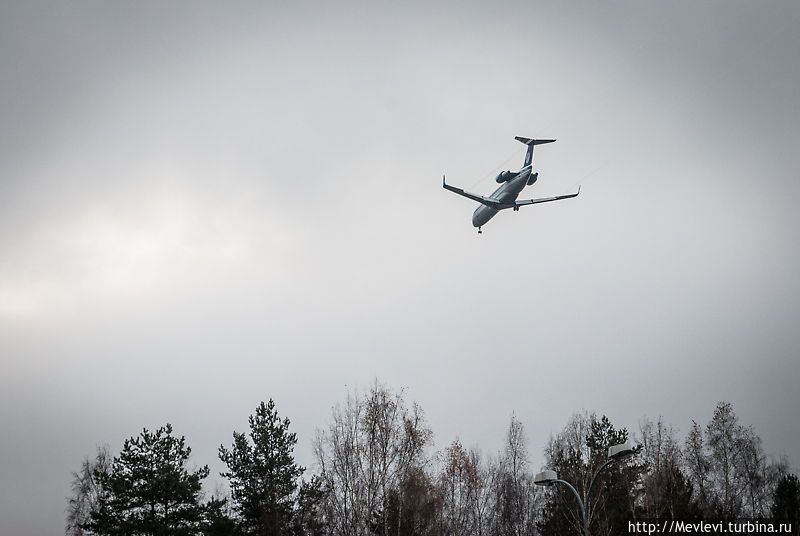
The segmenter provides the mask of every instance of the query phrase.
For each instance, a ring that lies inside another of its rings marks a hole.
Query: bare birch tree
[[[457,439],[444,452],[444,464],[439,478],[442,498],[442,524],[445,534],[455,534],[472,535],[481,533],[481,528],[480,504],[484,482],[478,466],[479,460],[476,455],[467,452]]]
[[[493,529],[496,534],[519,536],[536,534],[536,525],[539,507],[540,490],[533,484],[533,477],[529,468],[529,453],[523,424],[512,414],[507,434],[505,448],[498,460],[497,471],[494,480],[494,518]]]
[[[82,536],[90,534],[85,527],[89,520],[92,513],[96,511],[99,506],[99,500],[103,490],[100,475],[106,475],[110,472],[113,459],[108,446],[97,447],[97,452],[94,459],[85,458],[79,471],[73,473],[72,490],[72,497],[68,500],[65,532],[66,536]]]
[[[344,405],[334,406],[332,421],[326,430],[319,431],[315,443],[315,453],[320,472],[320,477],[326,489],[332,533],[344,535],[390,534],[389,518],[387,510],[388,499],[401,489],[401,483],[407,480],[414,469],[424,466],[427,461],[425,450],[433,436],[426,423],[421,409],[417,404],[407,405],[401,392],[394,392],[376,381],[365,395],[356,391],[348,394]],[[399,532],[405,518],[402,511],[396,514],[396,526],[390,528]],[[402,506],[405,502],[401,500],[394,503]]]
[[[711,419],[705,428],[705,433],[701,438],[699,426],[694,422],[687,439],[685,453],[688,472],[698,489],[697,498],[705,516],[719,516],[732,519],[744,516],[759,517],[767,514],[774,489],[783,471],[782,464],[770,461],[763,450],[760,438],[752,427],[741,425],[730,402],[718,402]]]
[[[641,454],[646,470],[642,480],[640,498],[641,513],[644,517],[652,519],[690,519],[694,517],[691,505],[692,493],[692,486],[683,471],[684,457],[679,443],[675,436],[674,429],[664,423],[660,416],[656,422],[645,420],[640,423],[640,443],[642,447]]]

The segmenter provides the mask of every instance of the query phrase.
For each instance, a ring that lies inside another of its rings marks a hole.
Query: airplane
[[[557,139],[533,139],[516,136],[515,139],[527,145],[528,147],[523,166],[518,172],[503,171],[497,175],[496,182],[502,184],[489,196],[482,196],[468,192],[460,188],[446,184],[443,174],[443,188],[477,202],[481,204],[473,212],[472,223],[478,230],[478,234],[482,233],[481,227],[494,217],[501,210],[511,208],[517,212],[520,206],[524,206],[577,197],[581,191],[579,186],[577,193],[537,199],[516,200],[525,186],[533,185],[538,180],[538,173],[532,173],[532,167],[534,146],[555,142]]]

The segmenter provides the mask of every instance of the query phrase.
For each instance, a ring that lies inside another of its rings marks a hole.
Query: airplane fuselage
[[[521,192],[527,184],[531,174],[532,165],[527,165],[515,174],[515,176],[503,183],[488,197],[503,204],[507,204],[509,208],[513,207],[516,200]],[[472,223],[474,227],[480,227],[484,225],[500,211],[493,207],[482,204],[475,209],[472,218]]]
[[[528,148],[522,168],[518,172],[503,171],[496,177],[496,181],[501,184],[490,196],[484,196],[469,192],[459,187],[447,184],[445,176],[442,176],[442,188],[481,204],[473,213],[472,222],[481,234],[481,227],[494,217],[499,211],[510,208],[516,211],[522,206],[532,205],[577,197],[580,192],[580,186],[577,193],[530,199],[517,200],[525,186],[534,184],[538,178],[538,173],[532,173],[533,155],[534,146],[549,143],[555,142],[555,139],[533,139],[516,136],[515,139],[525,144]]]

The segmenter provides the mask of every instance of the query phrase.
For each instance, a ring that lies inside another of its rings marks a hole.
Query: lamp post
[[[597,477],[603,469],[615,461],[634,453],[630,443],[627,442],[609,447],[607,455],[607,459],[604,463],[594,474],[591,480],[585,496],[586,500],[584,506],[584,502],[575,488],[568,482],[564,480],[558,479],[556,472],[551,470],[545,470],[537,474],[534,478],[534,484],[541,486],[551,486],[557,483],[565,484],[574,494],[578,502],[581,513],[583,528],[583,536],[589,536],[588,527],[588,519],[590,504],[590,494]]]

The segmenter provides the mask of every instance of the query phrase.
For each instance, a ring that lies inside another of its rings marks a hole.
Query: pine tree
[[[244,534],[266,536],[287,534],[291,529],[298,479],[305,469],[296,464],[292,455],[297,435],[289,432],[289,418],[281,420],[276,411],[274,402],[271,398],[268,403],[261,402],[254,415],[249,416],[250,433],[249,437],[243,433],[233,432],[233,444],[230,450],[220,445],[219,457],[228,466],[228,471],[220,474],[230,480],[232,507],[237,516],[240,531]]]
[[[633,519],[634,493],[644,468],[636,457],[614,462],[597,474],[607,460],[608,447],[627,441],[628,433],[626,428],[616,429],[606,416],[598,420],[594,414],[584,414],[575,414],[563,432],[551,440],[546,450],[547,466],[557,472],[559,478],[571,482],[583,499],[586,507],[591,534],[621,534],[625,532],[628,520]],[[538,529],[543,535],[578,533],[583,529],[577,502],[569,490],[563,486],[551,487]],[[635,447],[633,453],[638,453],[641,447]],[[594,487],[592,480],[597,475]]]
[[[793,474],[787,474],[778,482],[773,495],[773,504],[771,509],[772,517],[775,522],[786,523],[791,523],[793,534],[800,534],[800,480]]]
[[[199,500],[203,480],[210,473],[207,465],[194,471],[187,469],[187,463],[192,450],[186,445],[184,437],[177,438],[172,435],[172,426],[168,424],[152,433],[145,428],[139,437],[127,439],[120,455],[114,459],[109,473],[98,471],[94,474],[101,483],[102,494],[99,500],[99,509],[93,513],[86,528],[98,535],[134,534],[139,535],[172,535],[179,536],[200,534],[203,528],[205,509]]]

